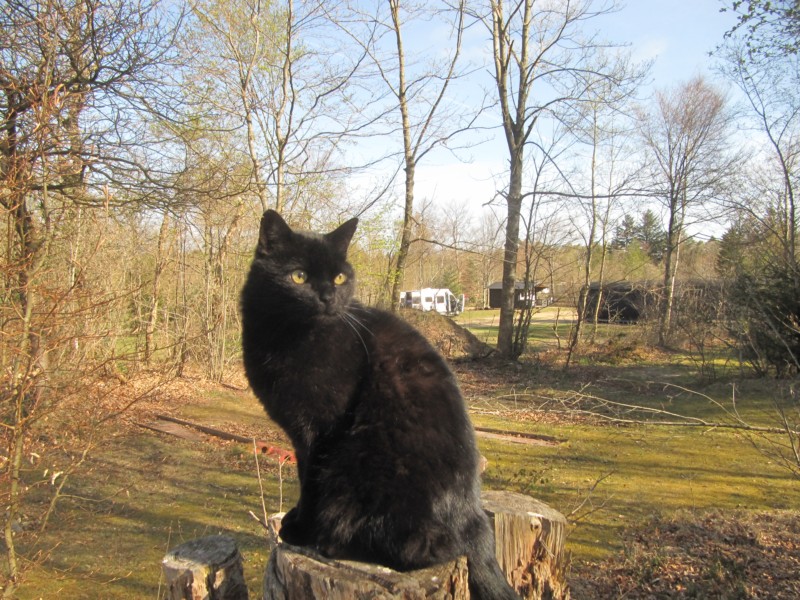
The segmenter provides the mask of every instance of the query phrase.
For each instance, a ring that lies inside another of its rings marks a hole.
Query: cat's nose
[[[329,288],[325,287],[319,291],[319,295],[320,299],[324,305],[326,311],[329,315],[333,311],[334,305],[334,299],[335,293],[333,288]]]

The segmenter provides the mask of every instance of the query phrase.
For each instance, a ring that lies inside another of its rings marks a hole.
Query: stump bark
[[[520,596],[528,600],[568,600],[570,596],[566,578],[569,559],[565,551],[566,519],[562,514],[536,499],[517,493],[501,491],[487,491],[482,494],[483,507],[494,524],[497,559],[504,574]]]
[[[264,600],[292,600],[296,599],[319,600],[389,599],[406,600],[468,600],[467,568],[466,559],[462,557],[455,561],[420,570],[402,573],[378,565],[351,561],[338,561],[327,559],[304,548],[299,548],[283,543],[278,545],[271,555],[264,578]]]
[[[244,579],[241,555],[234,540],[226,536],[209,536],[187,542],[171,550],[162,561],[162,568],[166,579],[168,600],[248,600],[248,591]]]
[[[279,543],[273,550],[265,573],[263,600],[343,600],[368,598],[418,600],[424,599],[449,600],[465,600],[469,598],[466,561],[464,557],[452,562],[421,570],[402,573],[377,565],[348,561],[329,560],[310,550]],[[486,492],[483,496],[483,505],[494,525],[498,561],[508,580],[525,600],[569,600],[570,596],[566,581],[567,557],[564,550],[566,520],[562,515],[545,504],[527,496],[508,492]],[[270,519],[272,526],[280,527],[274,519]]]

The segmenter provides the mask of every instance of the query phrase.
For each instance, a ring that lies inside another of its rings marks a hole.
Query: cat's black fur
[[[478,457],[473,432],[455,378],[442,358],[415,328],[390,313],[362,306],[353,300],[354,273],[345,256],[358,222],[354,218],[327,235],[292,231],[277,213],[269,210],[263,216],[255,257],[241,295],[244,363],[251,386],[271,417],[289,434],[297,456],[301,489],[299,503],[284,517],[280,536],[289,543],[314,547],[326,556],[377,562],[399,570],[420,568],[467,555],[472,597],[482,600],[518,599],[502,575],[494,555],[494,538],[479,500]],[[308,277],[302,284],[293,280],[298,270]]]

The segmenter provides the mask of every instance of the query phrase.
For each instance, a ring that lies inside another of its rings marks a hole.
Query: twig
[[[732,417],[733,422],[708,421],[702,418],[685,415],[662,409],[615,401],[610,400],[580,391],[574,393],[572,397],[576,402],[585,401],[592,401],[599,407],[623,409],[625,413],[634,414],[640,413],[671,417],[677,420],[657,420],[628,418],[612,415],[605,415],[589,409],[583,409],[568,405],[568,399],[561,399],[561,403],[569,412],[588,415],[618,424],[628,424],[681,427],[703,427],[711,429],[731,429],[752,432],[776,434],[787,434],[787,429],[778,427],[755,426],[747,423],[737,414],[728,409],[718,401],[706,395],[675,384],[666,384],[666,386],[680,391],[698,396],[710,402]],[[788,432],[799,436],[800,431],[792,429]]]
[[[284,482],[283,475],[283,467],[285,463],[288,459],[281,459],[278,466],[279,474],[279,507],[278,512],[283,512],[283,486]]]
[[[269,534],[270,530],[267,524],[258,517],[252,510],[248,510],[248,514],[257,522],[258,522]]]
[[[574,519],[571,518],[578,513],[591,499],[594,492],[599,485],[601,483],[609,477],[614,474],[614,470],[597,478],[589,488],[587,493],[583,500],[566,516],[574,525],[595,512],[603,509],[609,498],[606,499],[601,505],[596,507],[592,506],[591,510]]]
[[[264,519],[262,524],[269,533],[269,529],[267,525],[268,519],[264,493],[263,482],[260,471],[259,460],[259,454],[257,444],[255,438],[253,438],[252,443],[253,443],[254,457],[256,465],[257,476],[260,490],[260,497]],[[251,510],[250,514],[255,517]]]

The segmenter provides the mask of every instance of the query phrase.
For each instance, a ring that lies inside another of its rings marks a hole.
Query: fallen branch
[[[480,436],[492,437],[498,439],[504,439],[508,441],[520,443],[529,443],[543,445],[550,445],[554,446],[566,442],[567,440],[553,436],[542,434],[512,431],[489,428],[481,427],[474,427],[476,434]]]
[[[209,435],[230,441],[234,441],[247,444],[254,444],[260,453],[275,457],[282,464],[286,462],[296,463],[294,452],[270,445],[265,442],[256,440],[255,438],[239,435],[171,416],[161,414],[157,414],[155,418],[175,423],[196,429]]]
[[[710,429],[728,429],[759,433],[800,435],[800,430],[785,427],[778,427],[758,426],[749,424],[739,415],[735,402],[735,395],[732,403],[734,408],[730,410],[720,402],[706,395],[675,384],[662,384],[680,391],[698,396],[715,405],[732,418],[732,422],[718,421],[710,421],[702,418],[685,415],[663,409],[610,400],[580,391],[576,392],[572,395],[572,403],[577,404],[588,401],[594,403],[596,407],[619,409],[625,413],[642,413],[669,417],[677,420],[646,419],[628,418],[597,412],[595,408],[591,410],[569,405],[567,400],[563,399],[559,400],[571,413],[588,415],[618,424],[650,425],[680,427],[700,427]]]

